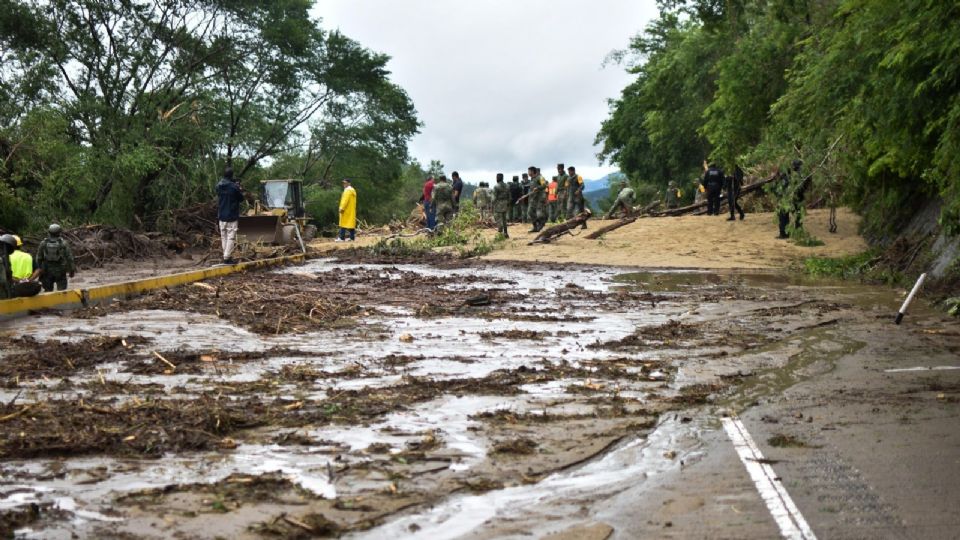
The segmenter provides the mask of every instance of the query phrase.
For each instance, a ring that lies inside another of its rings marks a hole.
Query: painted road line
[[[732,442],[742,462],[746,468],[758,491],[779,528],[783,537],[792,540],[815,540],[816,536],[784,488],[779,478],[764,457],[741,421],[735,417],[725,417],[721,419],[725,430]]]
[[[925,367],[919,366],[917,367],[905,368],[887,369],[883,371],[886,373],[915,372],[918,371],[931,371],[954,370],[960,370],[960,366],[943,366]]]

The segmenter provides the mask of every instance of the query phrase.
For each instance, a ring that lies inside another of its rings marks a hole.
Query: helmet
[[[17,235],[12,235],[16,243],[16,247],[22,247],[23,245],[22,239]]]
[[[793,170],[798,171],[802,167],[803,163],[800,159],[796,159],[792,161],[792,166]]]
[[[0,237],[0,243],[8,245],[10,247],[11,251],[17,247],[17,242],[14,236],[10,234],[5,234]]]
[[[55,223],[50,225],[48,229],[48,233],[52,236],[58,236],[60,235],[62,231],[62,227],[58,224]]]

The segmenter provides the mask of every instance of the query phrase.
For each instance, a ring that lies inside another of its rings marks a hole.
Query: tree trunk
[[[586,209],[573,218],[561,224],[553,226],[541,232],[535,239],[527,244],[532,245],[538,243],[549,243],[549,242],[574,228],[580,227],[590,218],[592,214],[590,210]]]

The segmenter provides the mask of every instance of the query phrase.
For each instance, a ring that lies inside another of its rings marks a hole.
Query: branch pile
[[[207,202],[181,208],[174,209],[156,217],[157,228],[168,231],[179,242],[188,246],[207,247],[219,243],[219,226],[217,218],[217,202],[212,200]]]
[[[159,239],[160,233],[138,233],[125,229],[103,225],[88,225],[62,231],[63,238],[69,243],[76,263],[78,267],[98,267],[109,261],[132,258],[148,258],[163,255],[167,252],[167,246]]]

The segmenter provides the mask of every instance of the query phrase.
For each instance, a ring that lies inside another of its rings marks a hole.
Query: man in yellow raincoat
[[[346,235],[349,231],[349,241],[355,241],[356,219],[356,191],[351,185],[350,180],[345,178],[342,182],[344,190],[341,196],[339,207],[339,226],[340,228],[338,238],[334,241],[339,242],[347,241]]]

